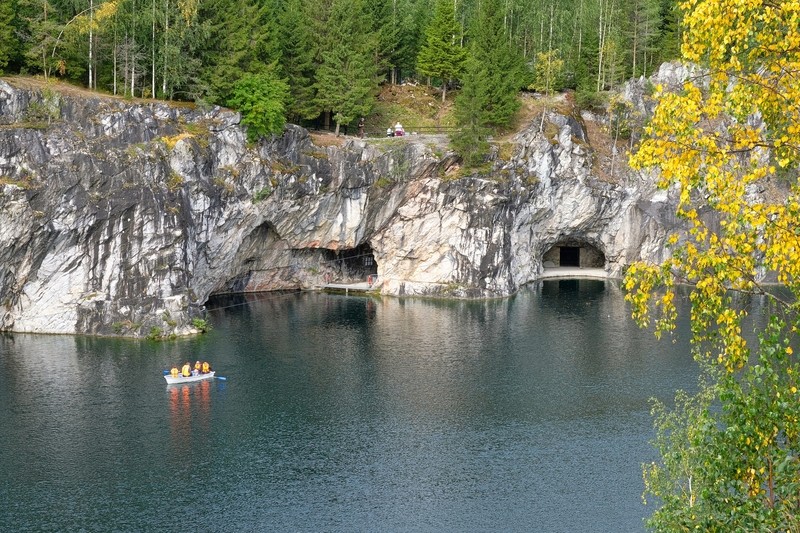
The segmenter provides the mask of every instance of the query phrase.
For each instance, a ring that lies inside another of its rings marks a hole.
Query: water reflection
[[[201,438],[208,434],[211,426],[211,379],[187,384],[172,384],[167,386],[170,416],[171,440],[173,451],[177,458],[192,456],[192,443],[195,438]]]
[[[675,388],[693,384],[695,372],[686,344],[660,344],[626,320],[625,304],[616,284],[554,281],[534,286],[510,299],[486,301],[443,301],[294,293],[232,299],[209,312],[214,329],[205,336],[164,343],[16,336],[0,343],[0,414],[4,423],[0,438],[0,469],[9,481],[0,485],[0,515],[6,530],[161,530],[165,515],[191,505],[205,530],[290,531],[444,530],[639,531],[642,517],[640,463],[650,458],[651,423],[647,401],[651,395],[669,399]],[[213,380],[166,386],[161,371],[191,354],[203,354],[228,381]]]

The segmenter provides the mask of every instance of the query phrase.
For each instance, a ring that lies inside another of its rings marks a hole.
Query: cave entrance
[[[580,248],[573,246],[563,246],[558,248],[560,252],[559,263],[561,267],[580,267]]]
[[[575,240],[566,241],[558,243],[550,248],[543,254],[542,261],[544,268],[552,268],[556,267],[569,268],[604,268],[606,261],[604,253],[592,244]]]
[[[367,242],[354,248],[338,250],[329,250],[326,265],[326,279],[335,283],[349,283],[374,282],[377,276],[378,266],[371,248]]]

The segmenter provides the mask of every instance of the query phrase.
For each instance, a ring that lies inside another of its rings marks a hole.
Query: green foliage
[[[155,97],[225,104],[240,78],[273,69],[290,84],[287,114],[293,121],[312,120],[322,112],[338,114],[341,125],[358,119],[374,100],[376,85],[385,79],[393,83],[415,76],[433,76],[447,88],[447,80],[462,79],[464,51],[487,32],[500,50],[507,45],[537,69],[537,57],[559,52],[564,74],[550,84],[595,92],[606,89],[631,75],[650,74],[661,61],[676,58],[679,47],[681,13],[674,0],[632,0],[628,2],[585,0],[568,2],[469,0],[456,2],[444,0],[216,0],[197,1],[95,0],[90,15],[89,2],[68,0],[6,0],[0,3],[0,67],[8,72],[63,77],[119,95]],[[484,25],[488,11],[501,21],[501,25]],[[353,85],[353,92],[337,101],[333,95]],[[88,85],[89,63],[97,86]],[[91,62],[88,56],[90,27],[93,41]],[[536,86],[545,87],[544,79],[540,72]],[[347,83],[333,79],[339,71]],[[519,87],[527,86],[532,80],[523,79]],[[354,100],[362,109],[351,110]],[[338,48],[350,47],[349,55]],[[327,78],[319,80],[320,68]]]
[[[390,68],[395,62],[393,55],[400,45],[400,28],[396,11],[395,0],[371,0],[365,3],[366,20],[370,27],[370,31],[376,37],[371,42],[374,46],[372,54],[375,65],[376,73],[379,79],[383,79]]]
[[[438,78],[442,80],[442,100],[445,101],[447,81],[459,77],[463,71],[466,59],[466,50],[462,48],[458,39],[460,30],[456,22],[453,4],[450,0],[437,0],[433,17],[425,31],[425,38],[417,58],[417,71],[421,74]]]
[[[486,127],[497,128],[507,127],[520,106],[518,98],[519,91],[525,84],[526,69],[519,51],[511,43],[505,27],[504,13],[499,0],[484,0],[473,27],[473,38],[470,49],[470,55],[473,61],[469,78],[464,80],[464,89],[469,84],[478,84],[477,92],[481,94],[482,112],[482,121]]]
[[[267,3],[254,2],[250,0],[211,0],[200,4],[202,9],[201,14],[206,17],[207,36],[204,42],[205,67],[203,71],[203,78],[208,88],[208,99],[214,103],[223,104],[230,99],[235,87],[245,76],[263,74],[276,64],[280,55],[277,31],[275,27],[273,14],[269,12]]]
[[[562,79],[564,68],[564,63],[559,50],[552,50],[545,52],[541,52],[537,54],[534,69],[534,81],[530,84],[528,88],[545,94],[550,95],[562,88]]]
[[[287,113],[289,118],[295,121],[315,118],[321,111],[316,103],[314,65],[313,59],[315,54],[314,39],[309,21],[311,17],[305,8],[306,4],[301,0],[287,0],[285,7],[280,13],[281,49],[281,63],[282,71],[289,83],[289,100],[287,104]]]
[[[0,4],[0,75],[5,68],[14,57],[17,51],[18,39],[14,36],[15,1],[6,0]]]
[[[45,122],[49,124],[60,117],[61,107],[61,95],[49,87],[42,88],[40,99],[31,101],[26,111],[26,119],[31,122]]]
[[[648,126],[648,136],[630,161],[634,168],[651,167],[659,171],[659,188],[678,192],[675,213],[685,228],[670,238],[671,255],[662,265],[630,264],[624,282],[636,321],[645,325],[654,313],[656,332],[667,332],[674,328],[677,312],[674,302],[678,280],[690,286],[693,354],[705,377],[695,397],[679,396],[676,410],[657,408],[657,443],[662,460],[645,467],[646,490],[663,504],[648,521],[652,529],[670,531],[798,531],[800,520],[800,399],[798,388],[799,361],[795,354],[800,326],[800,182],[798,176],[800,149],[792,140],[799,129],[800,87],[788,76],[800,66],[800,50],[784,44],[800,42],[796,3],[741,2],[735,10],[716,0],[683,1],[685,28],[682,51],[686,61],[702,64],[708,76],[687,79],[677,94],[656,87],[657,108]],[[753,320],[760,341],[755,348],[746,329],[751,296],[764,302],[767,326]],[[788,169],[793,181],[781,194],[763,194],[781,174],[777,167]],[[765,272],[776,278],[782,287],[767,289],[761,281]]]
[[[661,455],[661,462],[644,465],[646,492],[656,497],[663,503],[648,521],[648,526],[657,530],[742,531],[796,531],[800,523],[800,463],[797,446],[800,429],[800,404],[797,400],[797,380],[800,367],[783,335],[786,325],[774,316],[761,338],[758,362],[749,366],[739,375],[721,373],[713,366],[707,366],[698,395],[691,396],[681,391],[676,395],[676,406],[673,410],[656,401],[653,411],[657,433],[655,444]],[[714,406],[717,401],[721,402],[721,410]]]
[[[239,80],[234,87],[232,95],[228,103],[242,113],[242,123],[247,126],[247,138],[252,142],[263,136],[280,133],[283,129],[285,124],[285,102],[288,96],[288,86],[284,80],[280,79],[272,72],[267,72],[257,75],[248,75]]]
[[[596,92],[592,90],[581,90],[576,93],[576,103],[579,108],[600,111],[606,107],[609,97],[607,92]]]
[[[192,323],[193,327],[200,331],[201,333],[205,333],[209,332],[212,328],[211,324],[207,320],[202,318],[197,317],[192,319]]]
[[[453,146],[468,167],[480,165],[489,153],[488,137],[493,129],[507,127],[519,107],[518,93],[523,81],[524,70],[522,60],[507,40],[501,10],[497,0],[485,0],[475,26],[476,35],[471,47],[463,80],[463,88],[455,102],[455,116],[460,129],[451,136]]]
[[[255,193],[253,197],[253,203],[257,203],[262,201],[270,197],[273,191],[272,187],[264,187]]]
[[[367,115],[371,109],[374,97],[377,92],[378,72],[372,53],[376,46],[375,42],[376,36],[371,31],[364,0],[332,0],[330,15],[326,24],[327,31],[320,39],[320,53],[321,61],[318,67],[316,88],[318,105],[323,109],[332,110],[338,136],[341,125],[353,122],[357,117]]]
[[[487,116],[484,112],[489,98],[488,91],[485,81],[487,75],[485,66],[474,59],[468,59],[463,89],[456,99],[455,117],[460,128],[451,135],[451,141],[453,148],[461,157],[466,166],[476,166],[481,164],[489,153],[489,144],[487,138],[490,133]]]

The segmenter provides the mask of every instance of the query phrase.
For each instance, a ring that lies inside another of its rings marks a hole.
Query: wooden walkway
[[[559,267],[545,267],[538,279],[567,278],[584,278],[607,279],[610,277],[606,271],[602,268]]]
[[[329,283],[319,286],[320,290],[340,291],[344,291],[347,295],[350,291],[357,292],[368,292],[374,289],[374,286],[366,282],[359,282],[357,283]]]

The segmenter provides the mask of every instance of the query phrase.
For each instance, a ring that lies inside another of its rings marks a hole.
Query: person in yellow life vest
[[[179,371],[177,367],[178,366],[173,366],[170,372],[170,373],[173,378],[177,378],[179,375]]]
[[[191,366],[189,362],[188,361],[183,365],[181,373],[184,377],[188,377],[191,376]]]
[[[199,373],[201,370],[201,363],[198,359],[194,365],[194,370],[195,370]]]
[[[202,373],[209,373],[211,369],[210,370],[210,365],[207,361],[202,363]]]

